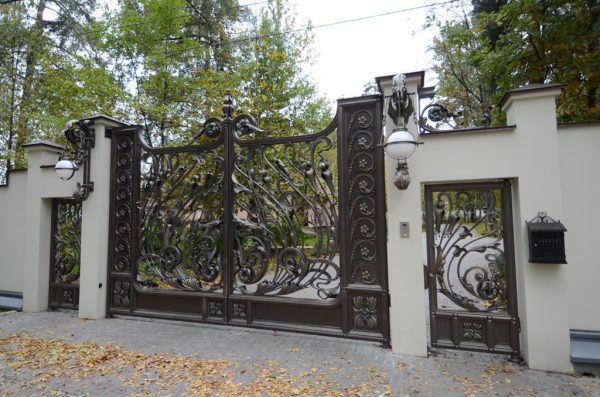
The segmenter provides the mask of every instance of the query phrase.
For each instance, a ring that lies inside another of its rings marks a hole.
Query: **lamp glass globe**
[[[77,164],[73,161],[68,159],[64,159],[57,162],[55,166],[55,172],[58,177],[63,180],[68,180],[72,178],[74,174],[77,169]]]
[[[385,148],[387,155],[394,159],[399,160],[408,158],[415,152],[417,145],[416,139],[414,137],[407,129],[395,129],[386,141]]]

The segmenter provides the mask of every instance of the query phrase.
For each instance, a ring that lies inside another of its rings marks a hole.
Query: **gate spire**
[[[231,91],[227,89],[223,103],[222,111],[223,113],[223,117],[226,119],[231,119],[233,114],[234,107],[234,103],[233,98],[231,95]]]

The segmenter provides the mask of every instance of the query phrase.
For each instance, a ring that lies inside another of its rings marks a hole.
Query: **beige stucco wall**
[[[52,166],[57,162],[61,149],[58,145],[48,142],[30,143],[26,148],[28,155],[27,188],[26,193],[23,198],[26,208],[24,227],[24,237],[21,244],[21,248],[24,253],[22,265],[23,289],[23,311],[42,311],[47,309],[48,305],[49,277],[51,227],[51,198],[69,197],[74,193],[79,174],[68,181],[63,181],[55,176]]]
[[[20,248],[24,253],[22,263],[23,294],[24,293],[23,310],[33,312],[47,310],[48,304],[50,247],[51,235],[51,199],[58,197],[71,197],[82,177],[82,171],[77,172],[70,181],[62,181],[56,177],[52,168],[41,167],[56,164],[60,150],[50,142],[27,145],[29,163],[24,201],[27,210],[25,216],[24,238]],[[105,314],[107,281],[108,227],[110,164],[110,135],[105,133],[107,128],[124,125],[106,116],[94,116],[96,139],[91,158],[91,179],[94,183],[94,189],[82,206],[81,254],[79,316],[83,318],[92,319],[103,318]]]
[[[559,126],[560,170],[564,208],[562,220],[569,232],[565,233],[568,277],[570,327],[574,329],[600,331],[600,290],[597,285],[600,275],[600,256],[596,247],[596,232],[600,223],[598,212],[598,202],[600,195],[600,122],[594,123]]]
[[[23,245],[25,229],[25,202],[27,170],[12,171],[9,176],[9,184],[0,188],[0,291],[23,292],[22,268],[24,253]]]
[[[427,314],[424,305],[406,304],[424,296],[422,267],[426,260],[423,254],[421,232],[421,187],[427,183],[481,181],[507,178],[513,180],[513,215],[519,315],[522,323],[521,341],[522,355],[531,368],[558,371],[570,371],[572,367],[569,356],[569,326],[567,288],[567,265],[553,265],[533,264],[528,262],[526,222],[536,216],[539,211],[545,211],[552,217],[563,219],[563,198],[560,178],[558,137],[555,115],[555,96],[561,91],[557,86],[544,89],[514,92],[504,106],[509,124],[517,127],[500,131],[422,136],[424,144],[408,161],[412,183],[406,191],[397,191],[391,180],[395,170],[395,161],[386,161],[386,186],[388,197],[388,249],[391,302],[391,325],[392,345],[395,352],[407,354],[424,354],[426,342],[425,325]],[[399,238],[399,221],[411,222],[411,238]],[[381,81],[385,94],[389,94],[390,82]],[[409,81],[409,91],[414,91],[416,81]],[[416,130],[414,124],[407,127],[415,134]]]

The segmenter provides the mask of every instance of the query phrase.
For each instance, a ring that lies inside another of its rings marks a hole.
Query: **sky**
[[[307,69],[322,94],[331,100],[362,95],[364,85],[376,77],[425,70],[427,84],[435,84],[435,77],[430,70],[432,63],[432,54],[427,51],[436,33],[434,29],[424,29],[427,14],[432,12],[429,8],[411,9],[428,4],[446,2],[442,0],[290,0],[290,4],[296,8],[298,23],[310,20],[313,26],[318,27],[313,30],[314,40],[312,48],[315,55],[315,63]],[[391,14],[362,20],[318,28],[321,25],[381,14]],[[261,7],[265,4],[259,0],[241,0],[239,4],[247,4],[251,7]],[[436,12],[441,12],[452,4],[446,4],[436,7]]]

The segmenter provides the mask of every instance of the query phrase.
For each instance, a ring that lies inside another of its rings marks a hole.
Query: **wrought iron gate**
[[[513,245],[510,182],[455,184],[425,186],[426,224],[431,341],[432,347],[441,347],[509,354],[515,359],[519,359],[519,337],[520,327],[517,308]]]
[[[112,186],[111,197],[108,313],[158,317],[315,333],[389,342],[389,333],[383,154],[380,148],[382,101],[379,96],[340,100],[336,117],[326,129],[319,133],[275,138],[259,128],[252,117],[245,115],[233,116],[232,101],[228,94],[223,107],[224,119],[208,119],[195,138],[195,145],[175,148],[150,148],[141,140],[138,126],[112,129]]]
[[[81,229],[82,205],[81,201],[70,199],[53,199],[52,204],[50,272],[49,303],[50,308],[60,308],[77,309],[79,301],[79,287],[81,240]]]

